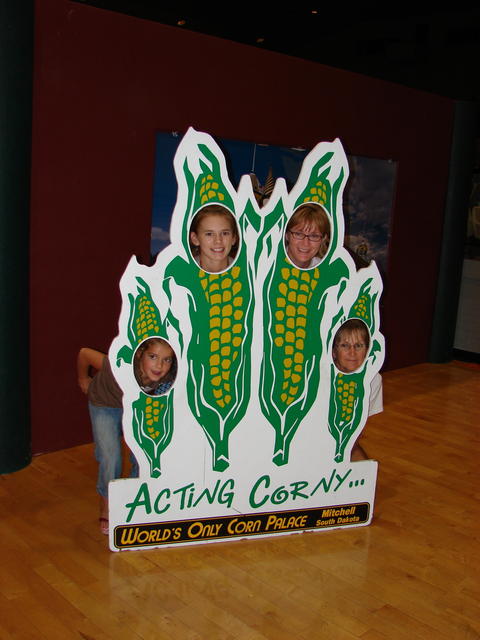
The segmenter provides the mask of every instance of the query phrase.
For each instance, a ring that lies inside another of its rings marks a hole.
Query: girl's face
[[[202,219],[197,228],[196,232],[191,231],[190,236],[191,243],[195,246],[199,247],[199,263],[202,269],[208,272],[215,273],[225,270],[228,266],[228,257],[232,248],[236,241],[236,233],[231,227],[230,222],[227,217],[222,215],[208,214]]]
[[[163,379],[169,372],[173,363],[174,353],[169,345],[160,343],[153,343],[146,348],[141,357],[140,362],[140,369],[147,380],[144,382],[156,383]]]
[[[300,268],[308,268],[313,257],[318,253],[324,234],[321,233],[316,224],[300,223],[291,228],[287,233],[287,254],[293,264]]]
[[[341,333],[338,342],[333,349],[333,358],[336,365],[339,370],[346,373],[350,373],[358,369],[363,363],[367,354],[367,345],[360,331],[352,331]]]

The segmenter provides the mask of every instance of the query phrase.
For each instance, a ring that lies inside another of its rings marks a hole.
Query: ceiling
[[[404,4],[382,4],[381,8],[369,8],[363,4],[349,9],[342,3],[331,3],[327,6],[296,3],[289,9],[274,9],[267,3],[250,4],[246,3],[215,5],[197,3],[193,6],[181,2],[167,3],[156,0],[74,0],[81,3],[215,36],[315,61],[332,66],[376,77],[459,100],[480,102],[480,9],[456,3],[454,8],[427,10],[420,8],[406,8]]]

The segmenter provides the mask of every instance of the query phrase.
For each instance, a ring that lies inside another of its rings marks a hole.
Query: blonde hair
[[[320,258],[323,258],[327,252],[330,239],[330,224],[328,216],[323,207],[314,203],[306,203],[297,208],[289,220],[286,229],[286,233],[291,232],[292,228],[298,225],[312,226],[314,225],[318,228],[320,233],[324,236],[320,244],[319,249],[316,255]]]

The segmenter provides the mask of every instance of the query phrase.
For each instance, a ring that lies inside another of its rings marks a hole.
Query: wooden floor
[[[97,503],[94,488],[96,469],[91,444],[35,458],[29,468],[0,478],[0,638],[127,640],[146,639],[276,639],[448,640],[480,638],[479,453],[479,424],[480,372],[453,362],[447,365],[421,365],[384,374],[385,412],[370,419],[363,442],[369,456],[380,461],[375,518],[370,527],[140,552],[111,553],[96,521]]]

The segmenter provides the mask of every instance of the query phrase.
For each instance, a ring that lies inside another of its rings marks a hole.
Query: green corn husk
[[[323,315],[328,290],[348,276],[348,269],[342,260],[331,259],[339,241],[339,212],[337,208],[338,197],[345,182],[345,173],[343,168],[331,182],[329,162],[334,154],[326,153],[314,165],[303,189],[295,201],[294,209],[306,202],[314,202],[323,206],[330,215],[331,225],[331,237],[329,247],[322,263],[313,270],[298,269],[289,262],[283,242],[278,246],[277,257],[264,284],[264,355],[261,366],[260,385],[260,400],[262,412],[275,430],[275,447],[273,458],[274,464],[283,465],[288,462],[290,445],[299,425],[306,415],[317,397],[320,381],[320,359],[322,355],[322,344],[320,338],[320,326]],[[284,215],[283,224],[285,229],[287,220]]]

